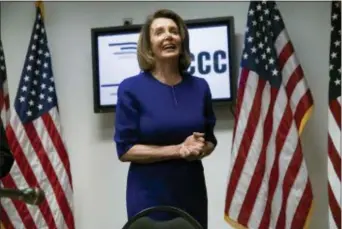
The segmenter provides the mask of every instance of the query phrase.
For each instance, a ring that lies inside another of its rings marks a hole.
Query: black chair
[[[143,210],[134,216],[126,223],[122,229],[203,229],[199,222],[186,212],[178,208],[170,206],[157,206],[149,208]],[[156,221],[148,216],[152,213],[168,213],[177,216],[171,220],[163,221]]]

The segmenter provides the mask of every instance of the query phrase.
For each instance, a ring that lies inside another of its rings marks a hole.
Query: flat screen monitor
[[[115,110],[117,99],[117,90],[121,82],[126,78],[139,74],[141,71],[138,64],[137,57],[137,44],[139,35],[142,25],[130,25],[126,26],[122,26],[102,28],[95,28],[91,29],[92,43],[93,71],[93,83],[94,113],[106,112]],[[234,98],[234,79],[232,71],[232,58],[234,55],[233,48],[234,26],[233,17],[217,17],[215,18],[210,18],[191,20],[185,21],[189,32],[189,44],[192,62],[187,71],[195,76],[204,78],[208,82],[212,95],[212,101],[232,101]]]

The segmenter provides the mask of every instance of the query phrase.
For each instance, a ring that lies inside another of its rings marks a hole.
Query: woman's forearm
[[[173,159],[176,159],[180,158],[179,151],[180,151],[181,145],[160,146],[150,145],[144,145],[138,144],[136,145],[135,145],[128,151],[123,155],[121,156],[120,160],[124,162],[147,163],[151,163],[156,162]]]

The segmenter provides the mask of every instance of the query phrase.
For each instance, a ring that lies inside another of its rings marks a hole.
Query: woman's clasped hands
[[[204,137],[204,133],[194,132],[193,134],[186,138],[184,142],[183,142],[179,151],[180,157],[190,161],[200,159],[205,156],[205,149],[206,143]]]

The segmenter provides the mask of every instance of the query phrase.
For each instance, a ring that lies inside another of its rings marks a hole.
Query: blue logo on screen
[[[134,54],[135,55],[137,51],[137,42],[124,42],[120,43],[109,43],[110,48],[111,47],[115,47],[116,49],[116,51],[112,54],[117,55],[130,55]]]
[[[214,72],[218,74],[221,74],[227,71],[228,67],[228,57],[226,51],[222,50],[217,50],[212,53],[207,51],[202,51],[196,54],[192,53],[190,53],[191,59],[191,64],[188,70],[189,73],[192,74],[208,75],[212,72]]]

